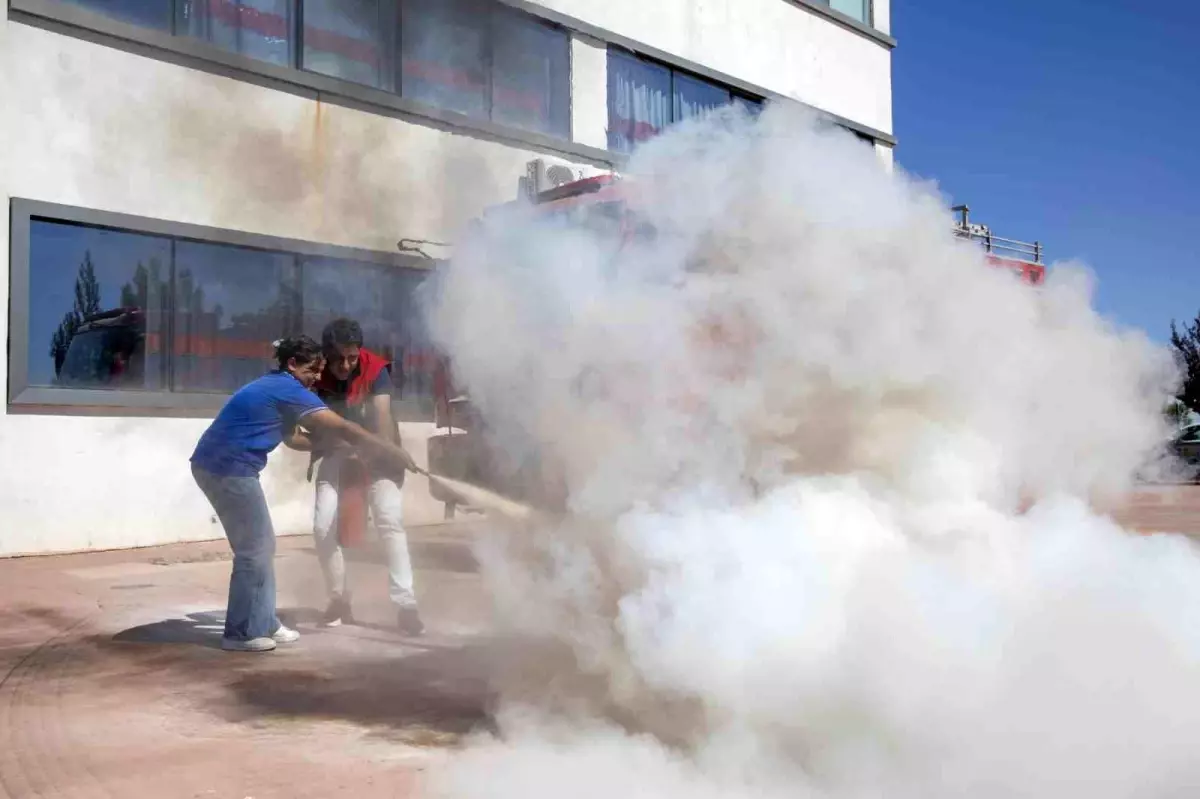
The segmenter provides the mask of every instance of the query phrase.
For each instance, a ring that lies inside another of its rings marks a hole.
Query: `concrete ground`
[[[484,623],[488,609],[469,555],[469,529],[460,524],[413,529],[413,548],[428,634],[412,640],[394,631],[382,567],[366,553],[350,565],[361,624],[323,631],[315,626],[316,609],[323,604],[317,566],[307,538],[281,538],[278,566],[282,615],[304,633],[300,643],[262,655],[228,654],[217,649],[230,562],[224,541],[130,551],[0,561],[0,782],[0,798],[212,797],[218,799],[325,797],[407,797],[419,795],[423,771],[471,730],[488,726]],[[1114,514],[1127,525],[1144,530],[1167,529],[1200,536],[1200,487],[1143,490]]]

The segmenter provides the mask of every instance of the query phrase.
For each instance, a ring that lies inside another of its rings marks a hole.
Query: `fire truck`
[[[487,444],[486,420],[472,406],[468,394],[455,388],[450,361],[442,359],[434,375],[436,433],[429,440],[429,471],[473,484],[544,507],[561,507],[566,501],[566,487],[559,482],[559,476],[534,457],[529,463],[501,465]],[[637,186],[610,173],[568,181],[541,191],[537,177],[541,164],[534,161],[528,177],[522,178],[521,198],[485,212],[486,216],[525,201],[533,203],[538,214],[563,219],[569,224],[598,230],[619,249],[655,232],[630,207]],[[954,207],[958,218],[950,234],[984,248],[989,265],[1014,271],[1028,284],[1038,286],[1046,279],[1041,242],[1029,243],[995,236],[987,226],[971,222],[967,205]],[[442,485],[430,483],[434,498],[444,503],[444,518],[454,518],[460,499]]]
[[[1030,285],[1039,285],[1044,282],[1045,274],[1042,245],[1037,241],[1031,243],[994,236],[988,226],[969,222],[970,208],[966,205],[957,205],[952,210],[959,215],[952,232],[958,238],[977,243],[984,248],[988,262],[993,266],[1015,270]]]

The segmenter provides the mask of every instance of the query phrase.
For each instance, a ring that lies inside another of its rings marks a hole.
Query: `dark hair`
[[[362,347],[364,339],[362,329],[358,322],[348,318],[338,318],[327,324],[322,333],[322,346],[326,353],[340,348],[350,346]]]
[[[300,364],[304,365],[314,362],[322,357],[322,350],[315,340],[305,334],[293,337],[286,337],[274,342],[276,359],[280,369],[285,369],[293,358]]]

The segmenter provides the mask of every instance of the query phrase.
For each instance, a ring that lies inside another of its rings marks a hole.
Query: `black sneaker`
[[[337,598],[331,601],[322,618],[321,627],[337,627],[344,623],[352,623],[351,605],[348,599],[342,598]]]
[[[424,630],[424,625],[416,607],[407,607],[399,609],[397,623],[399,628],[404,634],[412,636],[420,635]]]

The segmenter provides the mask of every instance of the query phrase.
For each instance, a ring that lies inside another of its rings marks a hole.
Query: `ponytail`
[[[286,337],[273,342],[275,358],[280,369],[285,370],[289,363],[294,358],[299,365],[305,365],[320,359],[322,355],[320,345],[313,339],[305,334],[293,337]]]

